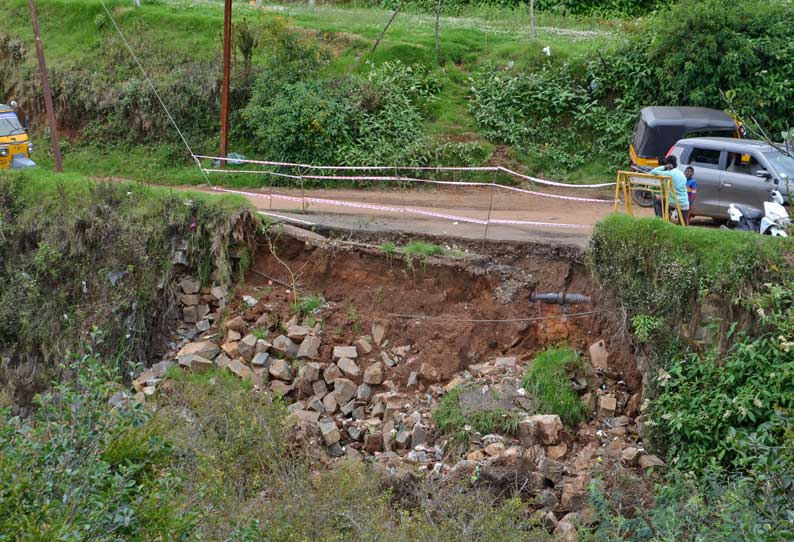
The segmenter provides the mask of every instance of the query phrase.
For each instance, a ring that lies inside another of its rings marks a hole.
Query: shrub
[[[559,415],[561,420],[568,426],[573,427],[587,415],[585,405],[571,387],[569,373],[578,369],[582,368],[582,363],[576,352],[568,348],[562,347],[549,349],[536,356],[523,380],[523,385],[532,398],[537,402],[535,409],[542,414],[550,413]]]
[[[724,358],[714,354],[702,358],[692,353],[674,359],[667,370],[659,372],[657,379],[660,392],[650,405],[649,423],[655,443],[667,450],[667,455],[674,464],[683,469],[701,471],[707,467],[718,467],[730,469],[753,469],[756,457],[744,454],[739,442],[750,435],[757,445],[769,447],[781,446],[794,449],[794,437],[790,426],[778,422],[782,419],[791,424],[794,413],[794,341],[790,332],[794,324],[794,282],[771,287],[754,301],[751,308],[759,318],[760,333],[743,332],[732,336],[733,346]]]
[[[31,421],[11,416],[8,410],[0,411],[0,511],[0,541],[75,540],[105,541],[166,539],[177,540],[186,536],[192,528],[194,516],[182,506],[184,500],[174,493],[175,482],[171,472],[159,465],[167,450],[159,439],[149,439],[139,429],[148,418],[139,405],[126,405],[111,410],[107,403],[108,397],[114,390],[115,372],[90,353],[69,361],[65,367],[73,377],[57,385],[53,390],[38,397],[35,417]]]
[[[481,410],[464,415],[461,409],[459,401],[462,388],[458,386],[442,397],[436,409],[432,414],[433,421],[440,433],[452,436],[453,446],[466,446],[471,433],[476,431],[485,434],[497,432],[514,435],[518,428],[519,416],[517,412],[507,411],[503,409]]]

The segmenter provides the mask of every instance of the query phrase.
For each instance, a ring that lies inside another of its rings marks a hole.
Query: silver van
[[[788,203],[788,194],[794,194],[794,171],[794,159],[766,142],[755,140],[714,137],[680,139],[667,154],[676,156],[681,172],[690,166],[694,168],[694,178],[697,182],[697,194],[692,210],[693,215],[710,217],[718,221],[727,221],[727,210],[731,203],[739,204],[749,210],[763,211],[763,203],[769,199],[770,190],[777,189]]]

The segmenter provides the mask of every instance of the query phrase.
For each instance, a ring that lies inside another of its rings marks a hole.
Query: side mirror
[[[775,178],[773,181],[773,184],[777,186],[778,184],[779,186],[779,179]]]
[[[771,175],[769,171],[765,169],[762,169],[757,171],[755,175],[760,178],[764,179],[768,179],[767,180],[771,178]]]

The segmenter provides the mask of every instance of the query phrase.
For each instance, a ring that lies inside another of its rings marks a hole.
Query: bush
[[[702,472],[706,467],[751,470],[758,467],[753,450],[745,450],[741,443],[750,437],[756,446],[794,449],[794,339],[794,282],[783,285],[769,287],[766,293],[754,300],[750,309],[758,316],[760,333],[740,333],[730,337],[733,341],[730,351],[723,357],[714,354],[703,358],[693,353],[675,358],[666,370],[660,371],[657,377],[660,393],[650,405],[648,426],[651,430],[654,442],[665,449],[671,462],[682,469]]]
[[[469,437],[472,432],[479,432],[484,434],[493,433],[515,434],[518,428],[519,416],[517,412],[510,412],[503,409],[482,410],[464,415],[461,409],[459,400],[462,389],[458,386],[442,397],[437,408],[432,414],[433,421],[441,434],[450,435],[455,446],[467,446]]]
[[[543,414],[555,414],[559,415],[564,424],[571,428],[575,426],[586,416],[586,407],[579,397],[572,389],[570,383],[570,373],[576,370],[581,369],[583,365],[576,352],[568,348],[562,347],[549,349],[536,356],[523,380],[523,385],[529,394],[537,403],[535,407],[536,411]]]
[[[139,405],[127,405],[111,410],[107,403],[108,397],[115,389],[116,373],[91,353],[69,361],[65,367],[73,376],[38,398],[35,419],[25,420],[11,416],[8,410],[0,412],[0,514],[0,540],[18,542],[52,540],[114,541],[121,540],[180,540],[187,536],[192,528],[194,516],[182,506],[184,501],[173,490],[175,482],[171,472],[158,465],[168,450],[161,441],[138,431],[148,418]]]

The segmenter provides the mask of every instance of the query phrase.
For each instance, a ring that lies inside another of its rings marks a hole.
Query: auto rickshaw
[[[677,141],[689,137],[726,137],[741,138],[744,131],[740,122],[722,111],[698,107],[651,106],[642,109],[635,125],[629,150],[631,166],[635,171],[646,172],[660,164],[660,159],[666,156]],[[633,200],[641,206],[653,206],[653,197],[641,190],[634,191]]]
[[[32,167],[36,165],[29,157],[33,150],[33,145],[28,136],[25,129],[19,121],[12,101],[11,106],[0,104],[0,169],[14,169]]]

